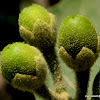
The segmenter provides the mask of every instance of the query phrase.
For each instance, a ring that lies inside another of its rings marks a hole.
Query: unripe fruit
[[[57,33],[56,28],[56,16],[55,16],[47,11],[46,9],[39,5],[35,4],[32,4],[34,5],[30,5],[29,7],[24,8],[21,12],[19,16],[19,32],[21,36],[24,40],[27,43],[33,46],[37,47],[41,50],[43,51],[46,48],[53,46],[55,46]]]
[[[46,62],[43,56],[40,51],[36,48],[27,44],[21,43],[22,42],[17,42],[15,43],[7,45],[2,51],[1,54],[1,69],[3,77],[8,81],[6,82],[13,84],[14,87],[16,87],[21,90],[26,91],[28,88],[30,91],[31,87],[32,89],[37,88],[43,84],[45,80],[46,76],[47,69],[46,71],[47,66]]]
[[[68,17],[62,22],[62,23],[59,30],[58,37],[58,45],[59,47],[63,46],[68,53],[74,58],[75,58],[77,54],[81,51],[82,47],[86,47],[90,49],[95,53],[97,48],[97,43],[98,43],[96,30],[95,29],[91,22],[85,17],[81,15],[73,15]]]
[[[33,31],[33,27],[36,20],[39,19],[40,19],[46,22],[46,23],[50,23],[50,18],[49,13],[46,9],[39,5],[35,4],[32,5],[23,9],[21,12],[19,16],[19,26],[21,26],[21,25],[27,29],[28,30]]]

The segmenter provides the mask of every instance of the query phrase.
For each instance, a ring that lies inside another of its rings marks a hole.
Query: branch
[[[67,90],[65,84],[63,80],[62,75],[59,64],[56,53],[55,48],[56,47],[51,47],[46,49],[43,51],[44,57],[45,55],[46,60],[48,63],[50,70],[52,74],[53,79],[55,87],[56,93],[62,96],[61,98],[64,98],[64,100],[70,100],[67,98],[70,98],[67,92]],[[63,97],[63,94],[64,92],[66,96]]]

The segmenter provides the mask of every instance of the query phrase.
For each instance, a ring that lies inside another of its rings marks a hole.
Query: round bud
[[[33,31],[34,24],[37,19],[42,19],[40,20],[47,22],[45,23],[50,23],[50,18],[49,13],[46,9],[39,5],[35,4],[32,5],[23,9],[20,14],[19,17],[19,26],[21,26],[21,25],[27,29],[27,30],[32,31]]]
[[[1,69],[3,77],[7,80],[7,82],[12,84],[14,80],[15,84],[13,84],[13,86],[19,88],[20,90],[25,90],[26,92],[27,88],[29,89],[33,88],[32,89],[40,87],[44,82],[46,77],[46,74],[47,70],[46,72],[47,65],[45,60],[41,52],[36,48],[27,44],[26,44],[19,42],[15,42],[17,43],[10,44],[5,47],[2,51],[1,54]],[[19,87],[20,87],[22,88],[20,89]],[[17,85],[18,83],[18,87]],[[24,86],[21,86],[22,85]]]
[[[56,28],[56,18],[53,14],[49,13],[46,9],[39,5],[35,4],[32,5],[31,5],[28,7],[24,8],[21,12],[19,16],[19,31],[21,36],[24,40],[26,42],[29,44],[39,48],[41,50],[45,50],[43,49],[48,48],[52,46],[55,46],[57,33]]]
[[[95,29],[91,22],[85,17],[81,15],[73,15],[68,17],[62,22],[62,23],[59,30],[58,37],[58,45],[59,47],[63,46],[68,53],[74,58],[75,58],[77,54],[81,51],[82,47],[86,47],[90,49],[95,53],[97,48],[97,43],[98,43],[96,30]]]

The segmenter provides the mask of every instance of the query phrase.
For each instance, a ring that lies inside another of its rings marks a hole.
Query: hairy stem
[[[54,82],[55,87],[56,91],[56,93],[59,93],[66,92],[66,87],[64,82],[62,78],[62,74],[60,69],[59,62],[58,62],[55,50],[55,47],[51,47],[49,48],[44,51],[43,50],[44,57],[45,55],[46,60],[48,63],[50,70],[51,71]]]
[[[42,53],[43,53],[46,60],[49,66],[50,70],[51,71],[54,83],[56,92],[52,91],[47,87],[44,85],[43,85],[39,88],[36,90],[36,93],[42,97],[43,98],[45,99],[43,100],[72,100],[66,91],[67,91],[66,88],[65,84],[63,80],[62,75],[59,64],[59,62],[58,62],[55,50],[55,47],[52,47],[48,48],[42,51]]]
[[[58,96],[54,96],[57,95],[50,90],[48,88],[46,85],[42,85],[42,86],[35,91],[35,92],[45,100],[60,100],[56,97]]]
[[[90,69],[87,69],[87,70],[80,72],[75,72],[76,76],[76,85],[77,83],[76,90],[76,96],[75,100],[86,100],[86,97],[85,96],[87,92],[88,83],[89,79],[89,73]]]

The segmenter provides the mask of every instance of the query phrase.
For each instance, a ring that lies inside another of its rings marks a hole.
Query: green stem
[[[44,50],[46,51],[43,51],[44,57],[45,55],[46,60],[48,63],[50,70],[51,71],[54,82],[55,87],[56,91],[56,93],[59,93],[66,92],[66,87],[64,82],[62,78],[62,74],[60,69],[59,62],[58,62],[55,50],[55,47],[51,47]]]
[[[75,72],[76,76],[76,85],[77,83],[76,90],[76,96],[75,100],[86,100],[86,97],[85,96],[87,92],[88,83],[89,79],[89,73],[90,69],[87,69],[87,70],[80,72]]]
[[[36,90],[35,89],[36,94],[37,94],[43,98],[43,100],[72,100],[67,94],[67,97],[65,92],[64,92],[61,94],[56,93],[51,90],[50,90],[44,83],[41,87]],[[34,93],[34,92],[33,91],[33,93]]]

